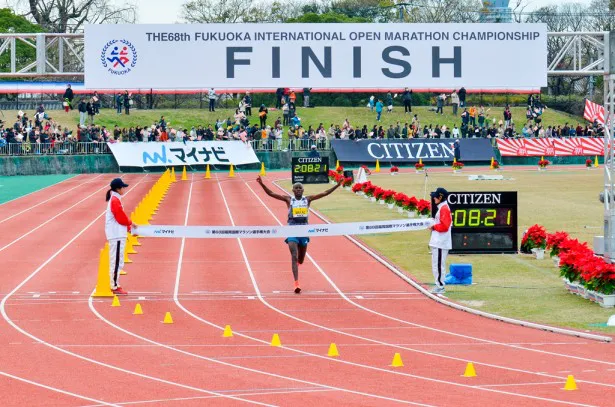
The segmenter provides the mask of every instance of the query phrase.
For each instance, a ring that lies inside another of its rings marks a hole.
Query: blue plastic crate
[[[468,285],[472,284],[472,264],[451,264],[449,267],[449,273],[445,278],[445,284],[450,285],[458,284],[461,285]]]

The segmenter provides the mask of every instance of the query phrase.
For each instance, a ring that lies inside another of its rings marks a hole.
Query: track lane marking
[[[27,379],[4,372],[0,370],[0,375],[19,381],[38,387],[55,392],[88,401],[98,403],[97,405],[102,406],[117,406],[119,405],[92,398],[75,393],[64,390]]]
[[[78,233],[67,243],[57,251],[32,273],[8,294],[4,297],[0,303],[0,312],[6,322],[19,332],[28,337],[34,340],[37,344],[41,344],[65,354],[90,363],[146,379],[202,393],[219,395],[210,391],[163,379],[132,371],[110,364],[92,359],[82,355],[71,352],[58,346],[45,341],[37,337],[18,326],[8,315],[5,307],[7,299],[16,292],[39,273],[45,266],[58,256],[102,217],[106,211],[104,211]],[[225,396],[232,399],[258,405],[271,406],[270,404],[266,404],[231,396]],[[125,195],[129,193],[150,175],[146,173]],[[92,307],[91,301],[89,302],[90,308]]]

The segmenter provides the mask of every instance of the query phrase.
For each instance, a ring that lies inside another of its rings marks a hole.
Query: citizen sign
[[[386,140],[361,140],[357,141],[345,140],[331,140],[332,147],[340,161],[357,162],[370,162],[381,161],[402,163],[406,162],[411,163],[421,160],[425,162],[452,162],[455,156],[454,141],[450,139],[388,139]],[[494,154],[493,148],[488,139],[461,139],[459,145],[460,161],[465,162],[489,161]]]
[[[448,197],[448,202],[453,205],[459,204],[462,205],[468,205],[491,204],[501,204],[501,193],[451,193]]]

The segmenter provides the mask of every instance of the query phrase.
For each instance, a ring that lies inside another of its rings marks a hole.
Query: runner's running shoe
[[[301,292],[301,288],[299,286],[299,281],[297,281],[299,280],[295,281],[294,286],[295,287],[294,291],[297,295],[298,294]]]

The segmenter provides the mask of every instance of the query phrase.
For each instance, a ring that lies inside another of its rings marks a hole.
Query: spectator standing
[[[504,117],[504,125],[506,128],[511,124],[512,120],[512,114],[508,105],[506,105],[503,115]]]
[[[459,97],[460,105],[460,107],[466,107],[466,94],[467,92],[465,88],[463,87],[461,87],[458,93]]]
[[[444,94],[440,94],[437,98],[436,104],[437,104],[436,114],[438,114],[438,112],[443,115],[443,108],[446,97],[446,95]]]
[[[290,90],[289,95],[289,100],[292,105],[295,105],[296,101],[296,95],[294,91],[295,90]]]
[[[458,139],[456,139],[454,143],[454,156],[457,162],[461,160],[460,151],[460,140]]]
[[[320,158],[320,155],[317,149],[316,145],[311,145],[311,149],[309,153],[308,152],[308,157],[313,158]]]
[[[131,96],[127,90],[126,90],[123,97],[124,108],[125,110],[125,114],[128,115],[130,114],[130,107],[132,103],[132,101]]]
[[[385,99],[385,103],[387,107],[387,111],[392,113],[393,97],[391,93],[392,92],[388,92]]]
[[[244,102],[245,112],[246,116],[251,116],[252,98],[250,92],[248,91],[245,96],[244,98]]]
[[[116,110],[117,114],[121,115],[122,113],[122,105],[123,107],[122,98],[122,94],[120,93],[119,92],[116,96],[115,100],[116,102]]]
[[[87,105],[84,98],[82,98],[79,103],[78,105],[78,109],[80,118],[80,126],[84,126],[86,124],[87,112]]]
[[[313,88],[303,88],[303,106],[306,107],[310,107],[310,101],[311,89]]]
[[[454,116],[457,116],[459,105],[460,103],[459,96],[456,90],[454,90],[451,95],[451,102]]]
[[[266,126],[267,117],[268,111],[267,107],[263,104],[262,103],[259,109],[260,128],[265,128]]]
[[[282,108],[283,102],[282,104],[282,99],[284,95],[284,89],[282,88],[277,88],[276,91],[276,109],[278,109]]]
[[[74,107],[72,107],[72,102],[74,98],[74,93],[72,89],[70,84],[68,84],[63,96],[65,113],[66,112],[67,112]]]
[[[214,87],[210,88],[208,92],[209,104],[209,111],[211,112],[215,112],[216,93],[215,92]]]
[[[95,115],[100,113],[100,109],[101,103],[100,98],[97,92],[98,91],[95,91],[92,98],[93,99],[93,103]]]
[[[86,110],[88,115],[88,119],[89,125],[94,125],[95,110],[94,108],[93,101],[91,98],[90,100],[86,105]]]
[[[408,113],[412,113],[412,90],[411,90],[407,87],[406,87],[402,95],[402,100],[404,107],[404,114]]]
[[[378,100],[376,100],[375,108],[376,108],[377,117],[377,121],[380,122],[382,112],[383,108],[383,104],[382,101]]]

